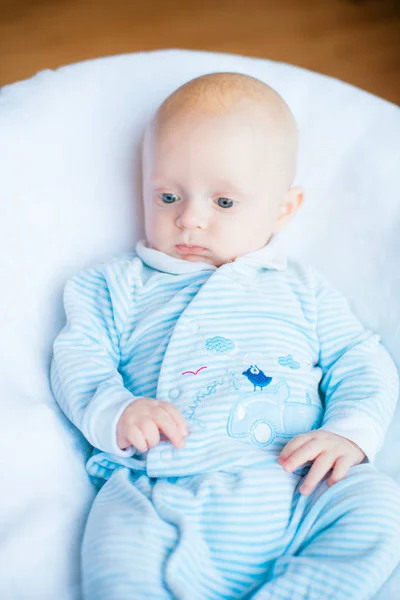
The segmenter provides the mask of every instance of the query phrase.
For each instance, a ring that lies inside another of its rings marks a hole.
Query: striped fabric
[[[399,561],[400,498],[397,486],[368,463],[353,468],[351,475],[322,494],[323,482],[308,500],[298,495],[298,484],[307,468],[288,475],[275,461],[282,447],[295,435],[319,427],[346,437],[360,445],[371,463],[383,442],[398,396],[398,377],[394,364],[374,333],[365,330],[352,313],[343,297],[313,270],[285,260],[274,243],[218,268],[204,263],[194,263],[167,256],[139,242],[134,253],[112,259],[78,274],[66,284],[64,299],[67,323],[55,341],[51,372],[52,389],[61,408],[95,448],[86,469],[100,488],[88,520],[83,551],[85,598],[184,598],[244,598],[259,586],[254,599],[370,598]],[[145,396],[173,402],[186,417],[190,433],[182,450],[165,440],[143,455],[131,448],[121,451],[116,444],[116,427],[123,410],[138,397]]]
[[[361,464],[351,469],[345,479],[328,488],[325,479],[310,497],[300,496],[296,483],[301,477],[286,474],[274,464],[260,469],[249,468],[237,473],[221,471],[181,478],[152,478],[123,467],[116,469],[97,494],[86,525],[82,548],[83,600],[225,600],[229,599],[278,600],[366,600],[371,598],[393,570],[400,557],[400,490],[396,484],[370,464]]]

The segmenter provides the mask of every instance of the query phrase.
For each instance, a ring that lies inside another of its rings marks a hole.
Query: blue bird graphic
[[[265,387],[269,385],[273,378],[267,376],[255,365],[251,365],[247,370],[242,373],[254,386],[254,392],[258,386],[261,390]]]

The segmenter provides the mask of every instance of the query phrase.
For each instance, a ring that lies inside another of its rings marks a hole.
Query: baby
[[[86,469],[99,489],[87,521],[82,548],[83,597],[92,600],[203,600],[226,599],[285,600],[370,599],[394,569],[400,558],[400,488],[371,464],[382,443],[398,397],[398,374],[377,336],[362,327],[341,295],[317,272],[287,259],[277,247],[276,235],[290,222],[303,202],[303,190],[292,185],[296,169],[297,133],[294,117],[283,99],[262,81],[238,73],[214,73],[187,82],[163,102],[146,129],[143,144],[143,188],[146,240],[137,243],[136,252],[114,258],[78,274],[67,283],[64,296],[67,323],[55,341],[51,373],[52,388],[59,405],[94,448]]]

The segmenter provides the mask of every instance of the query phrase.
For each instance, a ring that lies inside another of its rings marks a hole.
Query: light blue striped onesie
[[[341,295],[311,268],[303,268],[278,252],[275,239],[264,248],[219,267],[176,259],[138,242],[135,253],[116,257],[76,275],[67,283],[64,296],[67,323],[55,341],[50,380],[57,403],[95,448],[86,469],[99,489],[87,521],[82,548],[83,597],[87,600],[203,600],[226,599],[283,600],[358,600],[371,598],[400,561],[400,487],[371,464],[381,446],[398,397],[398,377],[394,364],[376,336],[362,327]],[[293,436],[319,427],[350,439],[361,447],[369,460],[350,469],[347,477],[329,488],[325,479],[308,498],[297,491],[309,465],[289,474],[276,462],[280,451]],[[190,432],[181,450],[164,440],[143,455],[131,447],[121,451],[116,444],[116,427],[123,410],[139,396],[173,402],[186,418]]]

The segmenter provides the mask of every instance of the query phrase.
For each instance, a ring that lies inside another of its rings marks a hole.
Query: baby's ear
[[[285,200],[281,206],[279,214],[274,226],[274,229],[273,233],[277,233],[283,230],[287,224],[291,221],[303,203],[304,197],[304,189],[300,186],[294,186],[287,191],[285,195]]]

